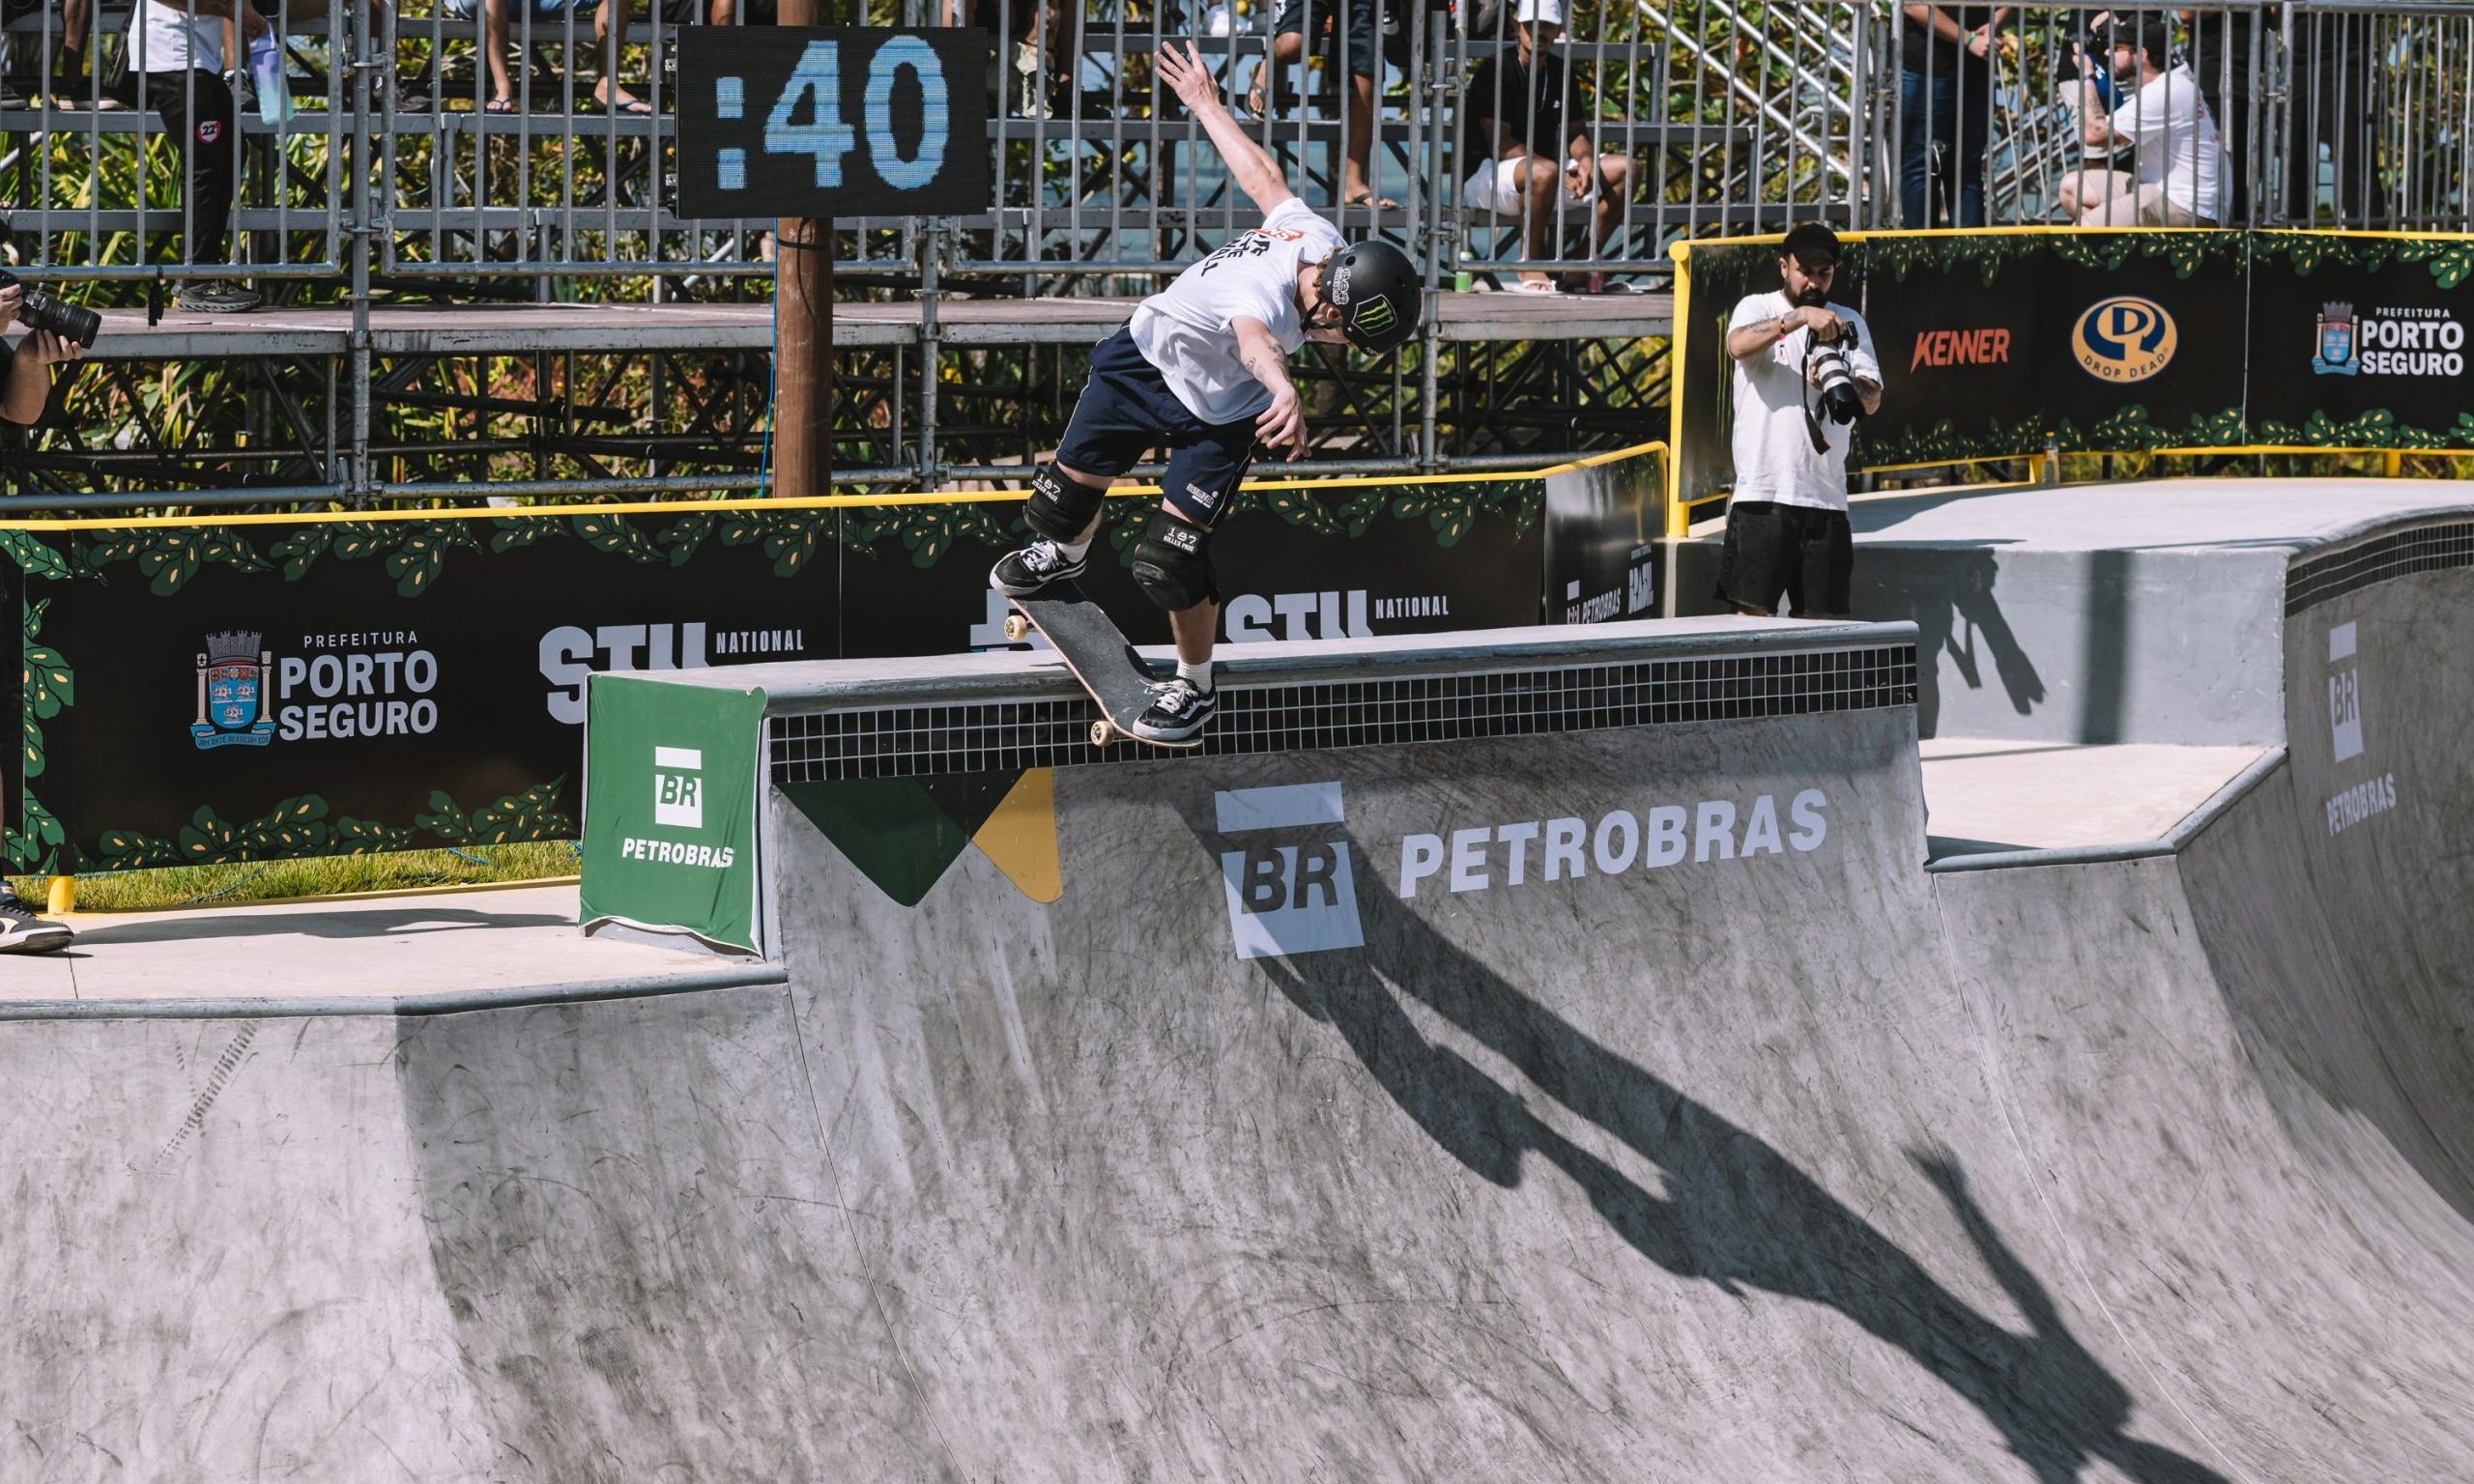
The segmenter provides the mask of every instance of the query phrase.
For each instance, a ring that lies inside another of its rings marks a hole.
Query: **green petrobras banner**
[[[710,948],[752,955],[762,953],[757,849],[764,694],[762,690],[676,683],[604,674],[591,677],[587,696],[585,818],[580,918],[587,930],[613,924],[664,932],[687,932]]]

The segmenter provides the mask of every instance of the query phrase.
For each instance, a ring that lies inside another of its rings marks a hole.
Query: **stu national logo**
[[[260,632],[232,631],[207,635],[207,649],[196,657],[197,716],[190,730],[196,746],[205,751],[235,745],[265,747],[276,728],[265,705],[272,654],[262,649]]]

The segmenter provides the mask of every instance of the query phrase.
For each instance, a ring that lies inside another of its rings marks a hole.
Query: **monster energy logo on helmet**
[[[1349,244],[1325,261],[1319,282],[1321,297],[1343,310],[1343,332],[1350,345],[1374,355],[1395,349],[1413,335],[1418,319],[1420,286],[1416,268],[1400,249],[1379,240]]]

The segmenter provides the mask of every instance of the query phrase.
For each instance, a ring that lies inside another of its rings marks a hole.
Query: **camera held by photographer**
[[[0,365],[6,383],[0,385],[0,418],[28,427],[41,420],[52,389],[51,364],[80,359],[100,333],[101,316],[19,282],[14,274],[0,269],[0,330],[16,324],[27,329]]]
[[[1720,564],[1718,597],[1741,614],[1771,614],[1784,597],[1797,616],[1830,617],[1848,614],[1853,558],[1845,468],[1855,422],[1881,408],[1883,378],[1869,328],[1857,311],[1828,300],[1841,248],[1836,235],[1824,225],[1806,222],[1788,234],[1778,256],[1783,290],[1750,295],[1734,306],[1725,346],[1732,362],[1734,482]]]

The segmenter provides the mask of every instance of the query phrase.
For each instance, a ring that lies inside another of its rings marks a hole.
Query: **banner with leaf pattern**
[[[5,786],[7,857],[13,871],[100,870],[573,837],[586,675],[602,671],[954,652],[1007,645],[986,572],[1021,536],[1015,500],[823,508],[786,502],[617,514],[589,507],[339,519],[248,517],[82,528],[0,526],[0,588],[22,627],[21,746]],[[1505,478],[1328,483],[1247,490],[1215,542],[1228,636],[1238,642],[1437,631],[1538,622],[1543,563],[1542,480]],[[1103,553],[1085,585],[1138,643],[1167,642],[1165,618],[1136,590],[1127,568],[1151,500],[1110,500]]]
[[[1860,308],[1873,330],[1885,380],[1882,413],[1859,424],[1850,469],[1879,470],[2042,452],[2254,447],[2474,449],[2463,341],[2474,323],[2474,238],[2241,231],[2056,231],[2026,233],[1849,234],[1832,299]],[[1727,315],[1744,295],[1777,289],[1776,242],[1695,243],[1688,255],[1690,315],[1681,360],[1681,492],[1687,500],[1718,495],[1731,485],[1731,368],[1723,346]]]

